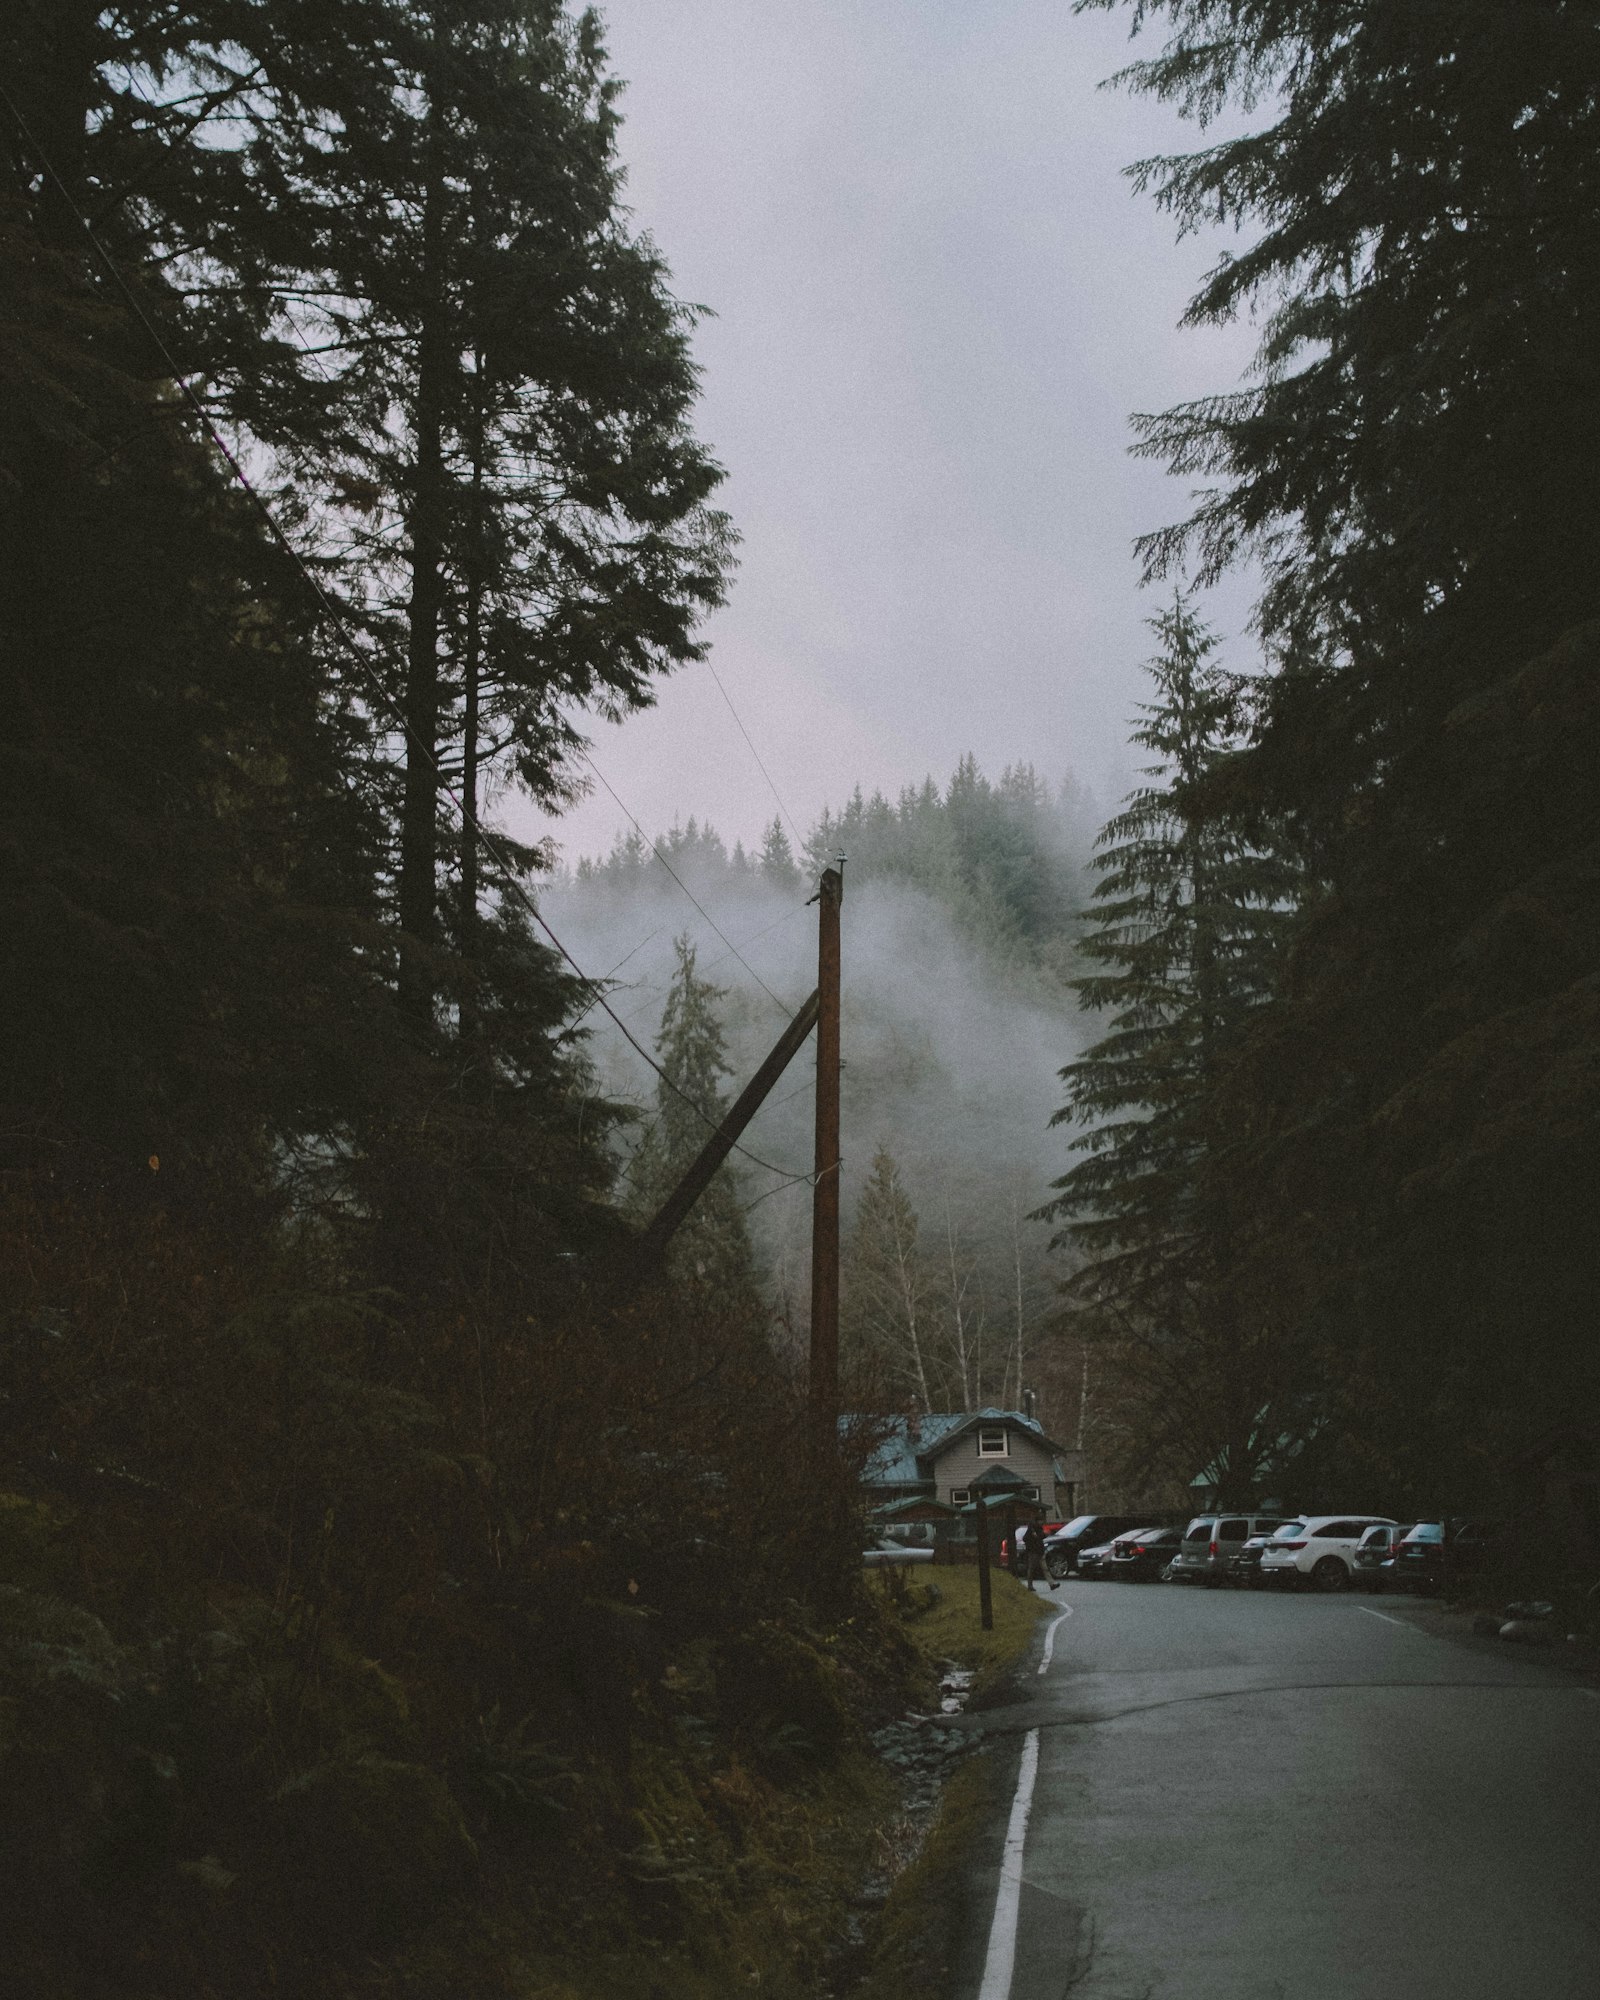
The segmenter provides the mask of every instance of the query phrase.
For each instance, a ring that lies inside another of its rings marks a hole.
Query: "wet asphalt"
[[[989,1736],[994,1810],[964,1883],[965,1940],[950,2000],[1237,2000],[1600,2000],[1600,1696],[1591,1682],[1499,1641],[1439,1636],[1437,1612],[1404,1599],[1207,1590],[1190,1586],[1068,1582],[1052,1601],[1071,1614],[1056,1627],[1049,1667],[1041,1675],[1042,1642],[1001,1706],[970,1720]],[[1010,1977],[997,1979],[992,1935],[1001,1862],[1029,1732],[1036,1730],[1036,1774],[1021,1861]]]

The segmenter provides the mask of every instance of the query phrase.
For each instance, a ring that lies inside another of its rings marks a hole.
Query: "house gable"
[[[1036,1421],[1019,1412],[989,1408],[975,1412],[938,1413],[874,1420],[882,1439],[863,1469],[862,1485],[878,1504],[921,1496],[959,1508],[974,1498],[1035,1500],[1052,1516],[1072,1507],[1080,1474],[1078,1453],[1051,1440]]]
[[[1038,1501],[1051,1516],[1058,1510],[1055,1448],[1037,1425],[1015,1412],[984,1410],[968,1417],[942,1439],[930,1458],[937,1498],[959,1505],[976,1497]]]

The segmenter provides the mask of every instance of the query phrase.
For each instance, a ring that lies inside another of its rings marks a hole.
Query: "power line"
[[[809,1082],[788,1093],[784,1097],[770,1101],[762,1106],[762,1110],[774,1110],[814,1090],[815,1086],[814,1082]]]
[[[739,729],[779,808],[781,815],[787,822],[796,842],[797,856],[804,851],[805,843],[776,786],[713,663],[708,655],[705,663]]]
[[[832,1167],[825,1169],[823,1175],[813,1175],[798,1174],[790,1176],[786,1181],[769,1189],[741,1208],[740,1213],[747,1214],[755,1207],[774,1196],[783,1192],[789,1187],[806,1181],[814,1185],[818,1180],[842,1171],[843,1162],[841,1158]]]
[[[595,982],[597,990],[595,995],[569,1023],[566,1032],[572,1033],[598,1002],[599,993],[615,976],[628,961],[660,934],[659,926],[628,951],[608,972]]]
[[[804,914],[806,905],[798,905],[783,916],[764,926],[760,930],[743,940],[744,947],[748,947],[773,931],[793,921]],[[705,969],[709,972],[724,962],[729,953],[711,961]]]
[[[651,839],[584,748],[580,748],[578,753],[654,854],[669,875],[726,947],[786,1017],[791,1017],[795,1010],[781,999],[750,965],[676,872],[658,844]]]
[[[356,641],[345,618],[296,549],[178,365],[165,340],[57,172],[10,93],[0,83],[0,99],[64,205],[80,227],[121,296],[165,362],[175,388],[263,520],[265,526],[352,657],[379,702],[397,721],[409,753],[421,755],[432,769],[437,787],[466,825],[467,815],[463,801],[446,781],[435,747],[421,743]],[[479,836],[483,850],[501,873],[503,885],[544,933],[581,982],[593,991],[596,987],[552,929],[522,885],[509,858],[480,825]],[[596,999],[637,1054],[713,1133],[721,1127],[653,1058],[599,993]],[[734,1141],[733,1149],[771,1173],[786,1175],[789,1171],[764,1160]]]

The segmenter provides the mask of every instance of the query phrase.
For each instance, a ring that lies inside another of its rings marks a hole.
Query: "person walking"
[[[1025,1583],[1031,1594],[1036,1582],[1045,1581],[1052,1592],[1058,1588],[1057,1580],[1047,1577],[1044,1560],[1044,1540],[1043,1521],[1041,1517],[1027,1524],[1025,1548]]]

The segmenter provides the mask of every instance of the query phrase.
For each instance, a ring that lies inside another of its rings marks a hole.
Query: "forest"
[[[1168,38],[1119,80],[1197,123],[1199,147],[1132,168],[1180,232],[1219,221],[1239,232],[1189,306],[1191,324],[1253,323],[1260,355],[1245,384],[1136,421],[1136,443],[1193,497],[1139,548],[1153,627],[1137,790],[1099,805],[1062,772],[957,770],[733,847],[695,820],[567,867],[489,813],[508,791],[555,810],[578,795],[586,735],[701,658],[738,546],[696,415],[695,316],[622,200],[618,98],[599,18],[552,0],[19,0],[0,24],[0,855],[0,1952],[17,1992],[54,1997],[638,1993],[817,1992],[852,1885],[804,1877],[817,1821],[869,1830],[878,1796],[863,1729],[914,1685],[905,1633],[862,1586],[850,1443],[819,1463],[803,1419],[810,1057],[795,1065],[655,1279],[626,1281],[635,1232],[814,980],[808,900],[820,865],[846,856],[845,1391],[864,1410],[1014,1405],[1026,1386],[1122,1490],[1177,1491],[1203,1466],[1240,1499],[1276,1482],[1414,1508],[1504,1507],[1551,1436],[1595,1440],[1600,1167],[1600,387],[1600,7],[1592,1],[1139,0],[1128,16]],[[1205,622],[1204,588],[1241,565],[1260,580],[1253,634],[1224,649]]]
[[[1056,1071],[1082,1039],[1069,979],[1094,833],[1092,800],[1069,779],[1054,789],[1025,764],[988,779],[969,755],[941,786],[930,777],[892,801],[859,792],[792,839],[776,815],[753,855],[692,820],[651,839],[631,829],[602,860],[581,859],[545,888],[542,907],[593,963],[614,967],[620,1016],[641,1037],[654,1033],[674,991],[686,991],[681,945],[692,951],[695,1004],[725,1069],[704,1090],[726,1093],[749,1076],[816,977],[816,925],[806,903],[822,867],[844,856],[843,1301],[846,1405],[859,1409],[1019,1407],[1025,1385],[1069,1435],[1076,1423],[1081,1356],[1054,1324],[1057,1276],[1048,1227],[1037,1218],[1060,1148],[1047,1129]],[[810,1055],[799,1058],[751,1128],[750,1149],[786,1176],[736,1156],[718,1180],[745,1258],[758,1273],[779,1349],[804,1353],[809,1297],[810,1195],[796,1172],[811,1161]],[[593,1058],[614,1097],[640,1106],[640,1124],[619,1132],[623,1200],[636,1203],[672,1184],[651,1123],[675,1109],[610,1022],[595,1022]],[[666,1153],[679,1172],[699,1147],[692,1119]],[[689,1243],[712,1224],[691,1221]]]

